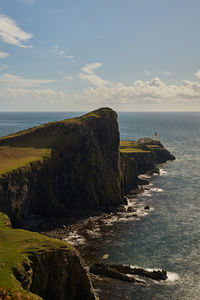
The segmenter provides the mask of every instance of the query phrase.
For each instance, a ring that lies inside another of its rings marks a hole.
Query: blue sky
[[[163,111],[200,110],[200,37],[199,33],[200,23],[200,0],[170,0],[166,1],[156,0],[100,0],[69,0],[1,0],[0,5],[0,110],[82,110],[86,111],[103,106],[109,106],[117,110]]]

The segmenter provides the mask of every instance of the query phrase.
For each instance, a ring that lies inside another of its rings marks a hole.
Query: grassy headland
[[[60,248],[74,251],[74,249],[67,243],[58,240],[52,239],[42,235],[24,230],[20,229],[12,229],[10,226],[10,222],[8,217],[4,214],[0,212],[0,283],[2,288],[20,292],[25,293],[20,283],[14,275],[15,270],[23,268],[23,263],[28,261],[33,255],[39,251],[51,252],[56,249],[60,249]],[[41,299],[39,296],[32,294],[30,299]]]

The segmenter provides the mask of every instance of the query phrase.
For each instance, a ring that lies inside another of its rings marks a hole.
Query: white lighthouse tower
[[[157,141],[158,139],[158,133],[156,131],[154,135],[154,140]]]

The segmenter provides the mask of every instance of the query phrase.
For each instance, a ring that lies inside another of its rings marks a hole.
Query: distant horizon
[[[74,110],[52,111],[27,111],[29,110],[24,111],[16,110],[17,111],[12,110],[8,111],[0,111],[0,113],[5,113],[3,112],[10,113],[20,112],[29,113],[60,113],[58,112],[63,113],[67,112],[68,113],[72,112],[83,113],[87,113],[96,110],[95,108],[94,110],[82,111],[78,110]],[[168,111],[136,111],[137,110],[130,111],[116,110],[112,109],[115,111],[118,113],[118,112],[135,113],[139,112],[144,113],[157,113],[155,112],[162,113],[191,113],[195,112],[196,113],[200,113],[200,111]],[[99,109],[101,108],[96,108]]]

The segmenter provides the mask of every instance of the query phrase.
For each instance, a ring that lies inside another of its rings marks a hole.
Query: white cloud
[[[0,39],[4,42],[8,44],[14,45],[23,48],[28,48],[33,47],[29,45],[25,45],[24,42],[25,42],[32,38],[33,36],[29,33],[24,32],[15,22],[15,21],[8,17],[4,15],[0,15]]]
[[[194,74],[196,77],[196,78],[200,79],[200,70],[199,70]]]
[[[9,56],[9,53],[3,52],[0,51],[0,59],[3,59]]]
[[[90,87],[84,90],[84,92],[76,96],[79,97],[79,101],[89,105],[92,104],[97,106],[108,105],[120,108],[120,109],[124,109],[127,107],[132,107],[132,108],[136,106],[143,110],[147,109],[153,105],[157,108],[158,104],[160,108],[167,107],[172,107],[176,106],[176,110],[180,104],[180,110],[187,106],[190,110],[192,104],[198,105],[200,109],[200,83],[183,80],[180,85],[169,85],[163,82],[157,77],[150,81],[146,81],[136,80],[133,84],[129,86],[122,83],[113,84],[112,86],[108,86],[102,85],[95,88],[94,87]]]
[[[15,75],[6,73],[1,76],[0,77],[0,86],[7,87],[22,87],[31,88],[40,86],[42,84],[49,84],[54,82],[53,80],[35,79],[28,79]]]
[[[93,70],[94,70],[102,66],[102,64],[98,62],[91,64],[87,64],[86,66],[82,68],[82,71],[78,74],[78,78],[88,81],[90,83],[95,86],[101,86],[110,85],[111,83],[112,82],[103,79],[95,74]]]
[[[52,47],[53,48],[48,51],[50,53],[54,53],[59,55],[72,61],[73,62],[75,62],[75,60],[74,56],[68,55],[66,55],[64,50],[62,49],[61,48],[59,45],[56,45]]]
[[[47,89],[38,88],[43,84],[49,84],[53,82],[52,80],[28,79],[11,74],[5,74],[0,77],[0,99],[2,106],[6,99],[20,104],[24,109],[37,108],[41,107],[40,102],[44,104],[43,110],[46,104],[52,104],[57,109],[69,108],[83,110],[91,109],[102,106],[110,106],[116,109],[123,109],[121,110],[132,109],[145,110],[166,109],[166,110],[175,108],[177,110],[190,109],[200,109],[200,82],[184,80],[179,84],[168,84],[164,82],[158,77],[148,81],[136,80],[131,85],[127,85],[120,82],[114,83],[104,80],[95,74],[95,70],[99,68],[103,64],[98,63],[89,64],[83,67],[78,77],[89,82],[90,86],[82,91],[69,93],[63,90],[55,91],[52,87]],[[61,72],[62,78],[69,81],[73,80],[73,77],[65,73]]]

